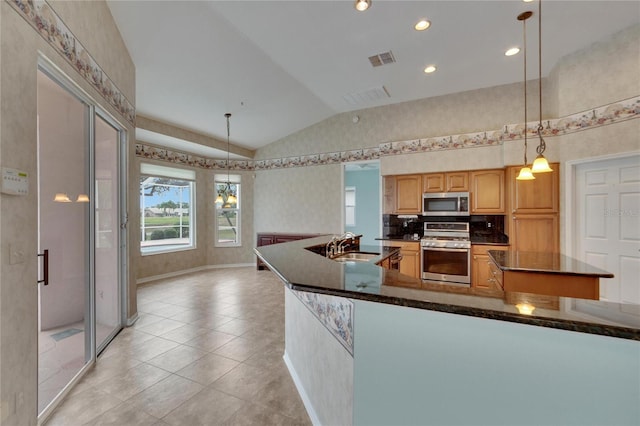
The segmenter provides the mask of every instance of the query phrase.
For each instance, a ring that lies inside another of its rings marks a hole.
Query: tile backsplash
[[[383,214],[383,238],[400,238],[410,240],[417,234],[420,239],[423,235],[424,222],[469,222],[472,240],[480,240],[484,239],[501,242],[508,242],[508,237],[504,234],[505,219],[504,215],[474,215],[467,217],[431,217],[419,215],[405,215]]]

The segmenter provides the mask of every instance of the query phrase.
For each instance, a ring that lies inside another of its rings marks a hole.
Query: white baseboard
[[[209,265],[177,271],[172,272],[143,278],[136,280],[136,285],[139,285],[158,280],[162,279],[171,278],[191,273],[204,271],[214,269],[233,268],[255,266],[255,263],[241,263],[239,264]]]
[[[283,356],[284,361],[300,396],[311,421],[314,426],[321,426],[321,423],[301,382],[299,377],[296,372],[285,349],[285,352]]]

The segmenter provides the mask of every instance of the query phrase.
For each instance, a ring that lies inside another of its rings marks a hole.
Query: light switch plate
[[[2,167],[2,176],[1,193],[12,195],[28,195],[28,191],[29,181],[27,172],[5,167]]]

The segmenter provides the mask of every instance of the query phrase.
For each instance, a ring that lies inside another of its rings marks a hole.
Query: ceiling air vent
[[[349,104],[353,106],[362,105],[373,103],[381,99],[390,98],[390,96],[387,90],[384,86],[379,86],[360,92],[343,95],[343,99]]]
[[[375,67],[392,63],[396,62],[394,57],[391,51],[387,51],[389,52],[385,52],[372,56],[368,58],[372,66]]]

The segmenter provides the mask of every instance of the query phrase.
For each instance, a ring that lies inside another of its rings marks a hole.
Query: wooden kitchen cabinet
[[[447,173],[433,173],[422,175],[423,189],[422,189],[424,193],[450,192],[465,192],[469,191],[469,172],[449,172]]]
[[[423,188],[423,192],[426,193],[445,192],[445,173],[433,173],[431,174],[426,174],[422,176]]]
[[[399,175],[395,177],[395,192],[396,204],[395,213],[400,214],[418,214],[422,212],[422,175]]]
[[[510,191],[510,205],[511,213],[515,214],[552,213],[558,213],[559,209],[559,172],[560,164],[551,162],[550,166],[554,172],[534,174],[535,179],[530,181],[521,181],[515,180],[522,166],[510,166],[507,170],[507,178]]]
[[[472,171],[470,174],[471,214],[504,214],[506,210],[505,207],[505,172],[502,168],[501,169],[487,170]]]
[[[550,163],[553,172],[535,174],[535,180],[527,181],[516,181],[521,166],[514,166],[508,167],[506,177],[509,196],[508,217],[509,240],[512,250],[558,253],[560,249],[559,244],[559,173],[560,165],[556,163]]]
[[[384,246],[393,246],[401,248],[400,254],[401,258],[399,266],[399,273],[416,278],[421,278],[420,249],[420,241],[383,241]]]
[[[509,240],[513,250],[555,253],[559,253],[559,218],[557,213],[550,213],[548,214],[519,214],[511,215]]]
[[[472,287],[479,288],[496,289],[500,284],[495,274],[491,269],[491,265],[492,263],[487,253],[488,250],[496,250],[505,251],[509,249],[509,246],[485,245],[479,245],[473,244],[471,250],[472,259],[471,274],[471,281]]]

